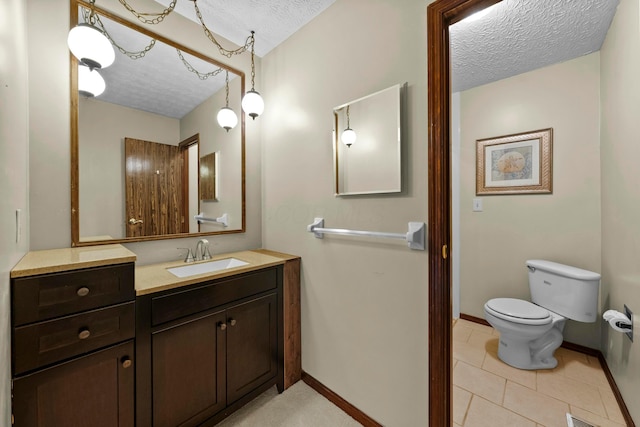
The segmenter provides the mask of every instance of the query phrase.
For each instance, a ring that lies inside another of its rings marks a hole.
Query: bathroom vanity
[[[211,262],[231,258],[243,261],[244,266],[223,268],[212,272],[176,277],[169,269],[186,265],[180,261],[134,267],[135,255],[120,245],[101,246],[30,252],[11,271],[13,410],[16,426],[63,425],[122,426],[212,426],[275,384],[280,392],[300,379],[299,257],[264,250],[246,251],[214,257]]]

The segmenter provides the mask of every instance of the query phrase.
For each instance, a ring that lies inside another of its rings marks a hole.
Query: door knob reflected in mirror
[[[143,222],[143,220],[141,219],[137,220],[134,218],[130,218],[128,222],[129,222],[130,225],[142,224]]]

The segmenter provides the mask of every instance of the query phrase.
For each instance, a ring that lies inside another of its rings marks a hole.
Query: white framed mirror
[[[335,191],[336,196],[364,195],[369,194],[398,193],[402,191],[402,161],[401,100],[404,85],[397,84],[388,88],[333,108],[334,120],[333,144],[334,148]]]

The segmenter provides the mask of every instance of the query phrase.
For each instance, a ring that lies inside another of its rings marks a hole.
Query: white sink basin
[[[248,263],[235,258],[227,258],[223,259],[178,267],[168,268],[167,270],[174,275],[181,278],[187,277],[200,274],[209,273],[232,268],[248,265]]]

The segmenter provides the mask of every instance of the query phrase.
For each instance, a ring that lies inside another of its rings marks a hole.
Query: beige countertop
[[[107,265],[130,262],[136,262],[136,254],[119,244],[46,250],[28,252],[16,265],[11,271],[10,276],[12,278],[58,272]]]
[[[268,267],[283,264],[287,261],[300,258],[296,256],[261,249],[215,255],[210,260],[187,263],[183,261],[173,261],[151,265],[139,266],[135,268],[135,281],[136,295],[140,296],[210,280],[227,277]],[[181,278],[175,276],[167,270],[169,268],[187,266],[205,262],[218,260],[227,258],[235,258],[248,263],[248,265],[222,270],[216,272],[200,274]]]
[[[181,261],[172,261],[135,267],[135,289],[138,296],[175,288],[208,280],[217,279],[281,264],[300,257],[263,249],[259,249],[215,255],[211,260],[188,263]],[[75,270],[85,268],[116,264],[136,261],[136,254],[119,244],[93,246],[35,251],[28,252],[16,265],[11,271],[10,277],[13,278]],[[247,262],[248,265],[181,278],[175,276],[169,272],[168,268],[192,265],[232,257]]]

